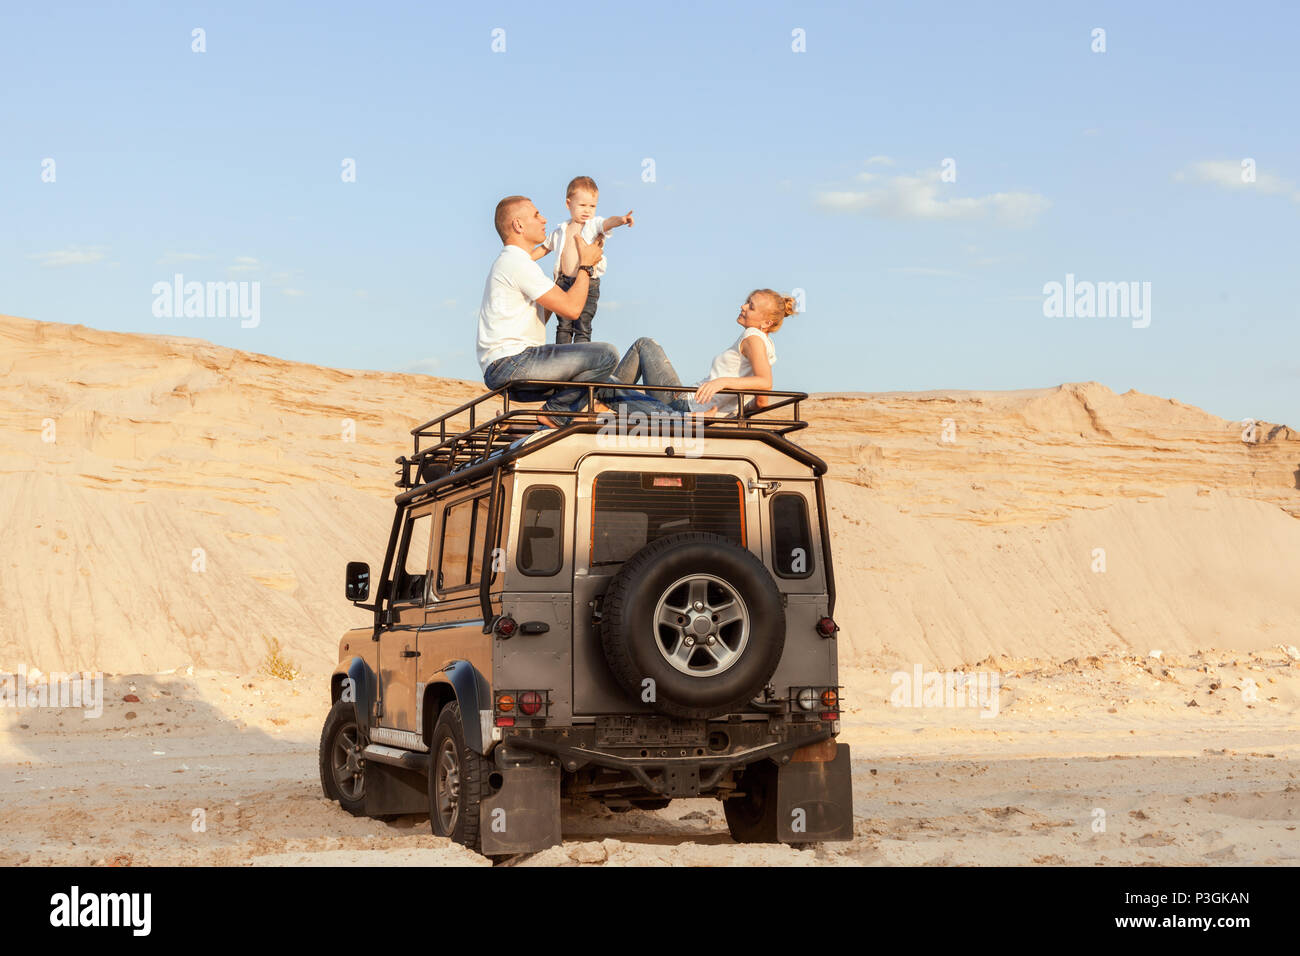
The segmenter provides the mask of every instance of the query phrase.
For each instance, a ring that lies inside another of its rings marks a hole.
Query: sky
[[[473,346],[485,275],[500,247],[491,214],[503,195],[528,194],[554,225],[565,219],[564,186],[576,174],[600,184],[599,215],[635,213],[635,225],[610,236],[594,338],[624,348],[642,334],[658,338],[685,380],[697,380],[739,333],[734,316],[755,287],[797,293],[803,307],[776,335],[775,387],[814,391],[1040,388],[1078,380],[1171,397],[1225,417],[1300,424],[1300,140],[1296,5],[1261,1],[1241,10],[1205,3],[673,3],[592,5],[399,3],[3,3],[0,14],[0,313],[119,331],[183,335],[314,364],[479,378]],[[158,314],[159,288],[180,273],[185,281],[258,283],[258,319]],[[1088,283],[1137,283],[1126,313],[1049,315],[1051,285],[1068,281],[1078,296]]]

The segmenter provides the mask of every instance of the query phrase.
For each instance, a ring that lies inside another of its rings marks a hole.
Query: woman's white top
[[[770,365],[774,365],[777,360],[775,348],[769,335],[754,327],[747,327],[732,345],[714,358],[708,377],[695,384],[697,387],[705,382],[720,378],[742,378],[752,376],[754,372],[752,365],[748,358],[741,350],[741,345],[746,338],[757,337],[762,339]],[[722,413],[730,413],[736,411],[738,404],[736,395],[720,394],[714,398],[714,406]],[[701,405],[694,410],[702,410],[710,406]]]

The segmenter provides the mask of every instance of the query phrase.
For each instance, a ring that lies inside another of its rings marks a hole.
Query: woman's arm
[[[758,335],[745,338],[741,343],[740,350],[751,363],[753,375],[742,377],[724,377],[707,381],[697,389],[695,400],[701,404],[709,404],[718,391],[725,388],[744,390],[749,389],[772,389],[772,380],[771,366],[764,346]]]

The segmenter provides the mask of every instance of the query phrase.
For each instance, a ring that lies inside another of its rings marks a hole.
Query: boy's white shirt
[[[558,279],[562,273],[561,269],[564,245],[569,233],[569,229],[574,223],[572,219],[558,226],[543,243],[544,248],[555,255],[553,270],[553,278]],[[606,217],[594,216],[582,227],[581,236],[585,242],[592,243],[602,232]],[[603,254],[601,258],[593,267],[592,278],[599,278],[604,274],[607,264],[606,258]]]

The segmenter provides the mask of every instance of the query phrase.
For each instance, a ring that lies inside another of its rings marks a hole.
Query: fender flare
[[[341,700],[343,679],[351,679],[354,690],[354,698],[353,702],[359,727],[369,728],[371,724],[370,716],[373,712],[377,683],[377,676],[362,657],[355,656],[337,665],[331,677],[331,700],[333,704]]]
[[[490,684],[480,671],[466,660],[456,660],[446,665],[442,671],[454,692],[461,711],[465,744],[476,753],[484,754],[487,743],[484,739],[484,730],[480,716],[482,711],[493,709]]]

